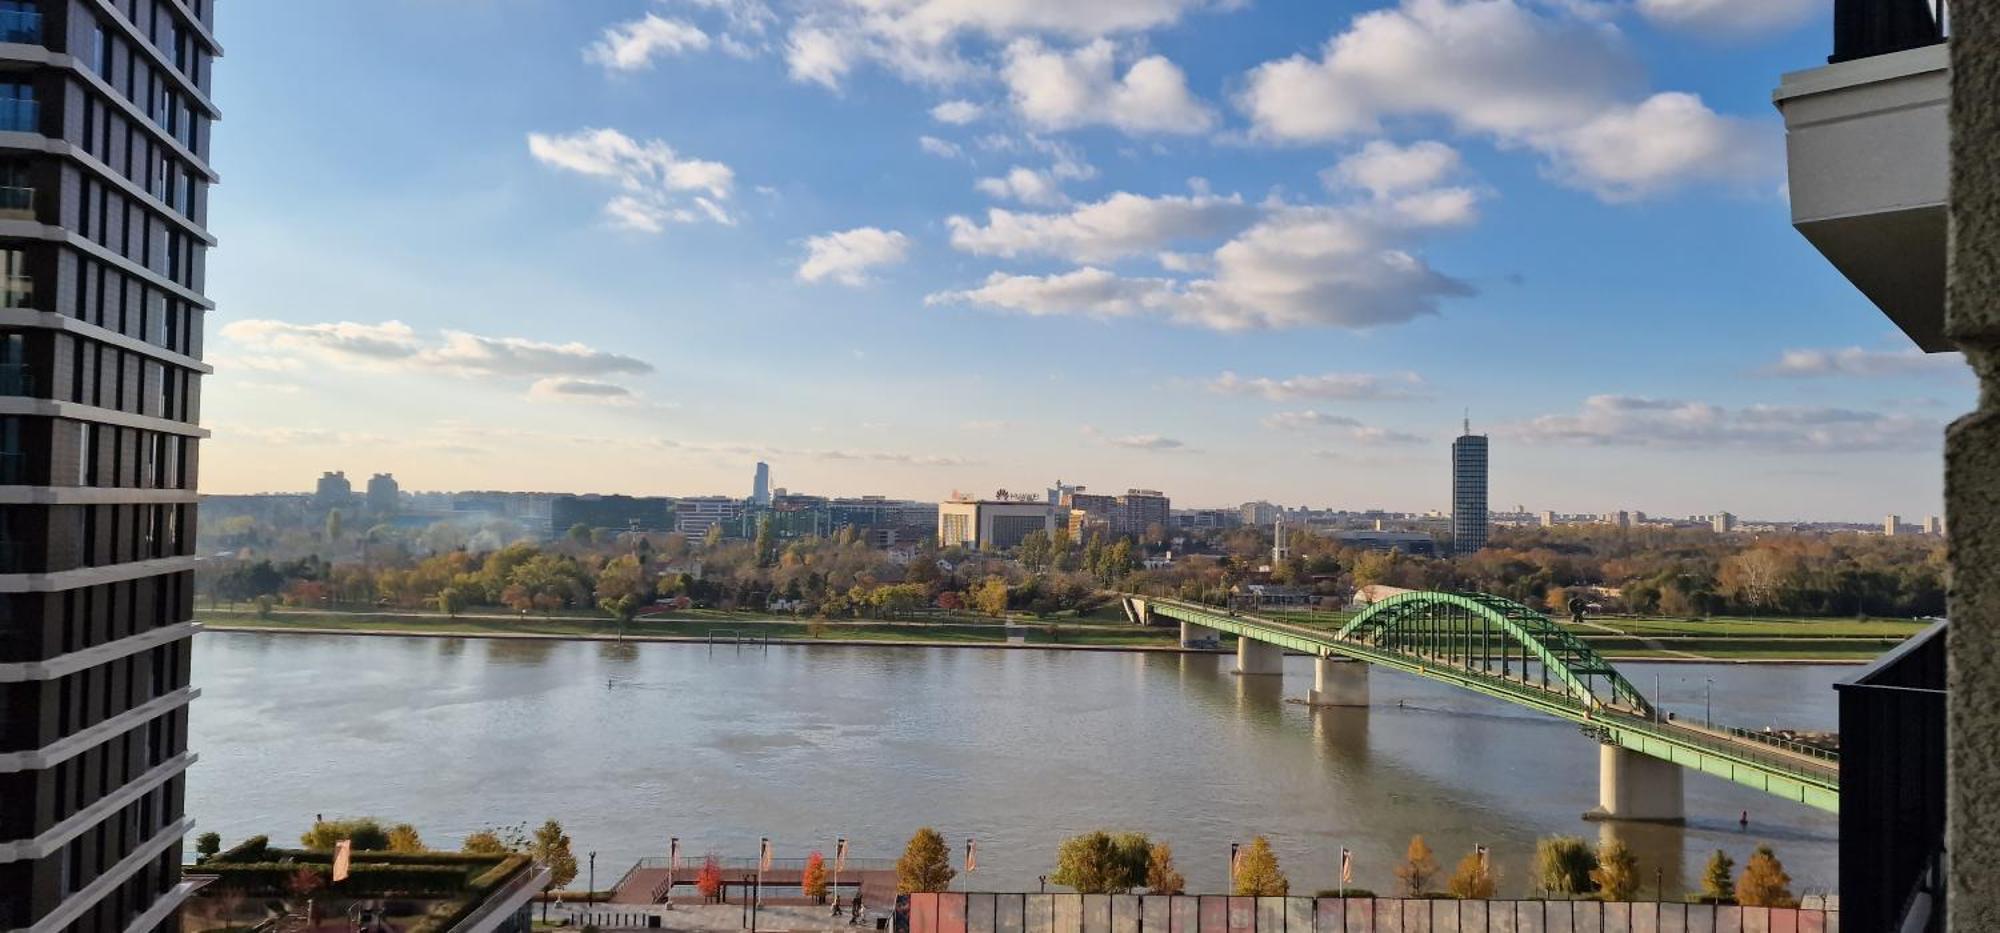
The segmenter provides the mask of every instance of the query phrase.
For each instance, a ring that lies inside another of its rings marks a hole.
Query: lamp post
[[[1713,729],[1712,708],[1712,677],[1705,677],[1704,699],[1705,713],[1705,727]]]
[[[597,853],[592,849],[588,854],[588,878],[586,900],[587,905],[594,903],[596,891],[594,881],[594,866]]]
[[[1237,857],[1239,848],[1239,844],[1233,842],[1230,844],[1229,867],[1229,887],[1232,894],[1235,892],[1235,882],[1237,870]]]

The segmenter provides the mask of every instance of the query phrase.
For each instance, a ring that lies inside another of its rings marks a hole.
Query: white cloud
[[[955,159],[963,155],[962,149],[955,143],[928,135],[919,136],[920,148],[926,153],[940,158]]]
[[[1935,447],[1941,440],[1942,424],[1908,415],[1823,407],[1756,405],[1732,409],[1703,402],[1600,395],[1589,397],[1576,415],[1544,415],[1525,423],[1505,426],[1498,433],[1535,443],[1562,443],[1596,446],[1819,452],[1831,453]]]
[[[1297,430],[1340,427],[1357,428],[1362,426],[1361,422],[1351,417],[1314,410],[1305,410],[1274,413],[1263,418],[1262,422],[1266,427],[1282,430]]]
[[[426,364],[467,374],[504,376],[547,375],[645,374],[653,371],[652,365],[634,357],[595,349],[579,342],[558,344],[513,337],[492,337],[457,331],[444,331],[442,345],[424,350],[418,358]]]
[[[1425,382],[1417,373],[1406,372],[1389,375],[1350,373],[1330,373],[1275,379],[1266,377],[1244,378],[1229,370],[1207,384],[1211,392],[1230,395],[1252,395],[1275,401],[1322,399],[1354,401],[1407,400],[1431,397]]]
[[[812,282],[828,279],[854,287],[866,284],[868,270],[900,263],[906,259],[910,246],[910,240],[900,232],[870,227],[861,227],[808,238],[808,256],[796,273],[801,280]]]
[[[705,218],[725,225],[734,221],[723,204],[732,195],[734,172],[721,162],[681,158],[669,145],[656,139],[642,143],[614,129],[588,129],[562,136],[534,133],[528,135],[529,152],[537,161],[559,169],[615,182],[622,191],[604,206],[614,226],[653,233],[661,232],[669,223],[691,223]]]
[[[1036,316],[1076,314],[1116,318],[1163,307],[1173,299],[1173,283],[1163,279],[1130,279],[1097,267],[1085,267],[1071,272],[1044,276],[992,273],[981,286],[972,289],[934,293],[926,297],[926,305],[971,304]]]
[[[1029,123],[1047,129],[1062,130],[1091,125],[1108,125],[1133,134],[1198,134],[1207,132],[1217,122],[1215,112],[1190,94],[1183,71],[1162,55],[1147,56],[1132,63],[1121,77],[1115,70],[1115,46],[1102,38],[1067,53],[1047,47],[1033,39],[1019,39],[1007,46],[1002,74],[1017,112]]]
[[[943,102],[933,107],[930,112],[933,119],[943,123],[962,126],[976,121],[984,114],[984,107],[974,102],[961,99],[956,99]]]
[[[1355,187],[1382,197],[1433,187],[1456,171],[1461,163],[1460,153],[1452,147],[1438,141],[1421,141],[1404,147],[1386,140],[1375,140],[1340,161],[1336,166],[1322,174],[1322,179],[1331,187]]]
[[[1738,38],[1781,32],[1801,25],[1827,6],[1824,0],[1677,0],[1637,0],[1637,9],[1647,20],[1664,27],[1713,37]]]
[[[1057,206],[1067,202],[1059,183],[1050,172],[1034,170],[1014,165],[1006,175],[979,179],[975,183],[976,189],[996,199],[1011,199],[1034,206]]]
[[[710,36],[698,27],[680,20],[665,18],[653,13],[647,13],[640,19],[608,27],[600,41],[585,49],[585,60],[616,71],[635,71],[651,68],[655,57],[676,55],[684,52],[705,50],[711,43]]]
[[[445,330],[437,340],[424,339],[409,325],[397,321],[369,324],[342,322],[301,324],[272,320],[252,319],[232,322],[221,327],[220,334],[237,346],[281,358],[303,358],[344,368],[371,370],[400,369],[437,371],[466,376],[533,378],[548,376],[582,377],[653,372],[651,364],[630,356],[595,349],[578,342],[559,344],[514,337],[497,337]]]
[[[635,394],[623,386],[601,381],[568,377],[549,377],[538,380],[531,385],[528,393],[531,398],[547,400],[579,401],[603,404],[630,404],[636,400]]]
[[[244,347],[271,353],[291,353],[309,356],[323,361],[370,367],[395,364],[413,358],[422,351],[424,344],[409,325],[393,320],[377,324],[346,322],[298,324],[273,320],[249,319],[227,323],[219,330],[222,336]],[[272,363],[270,368],[279,368],[280,364]]]
[[[1183,449],[1187,445],[1181,440],[1156,434],[1136,434],[1103,438],[1104,442],[1112,446],[1130,449],[1160,451]]]
[[[851,68],[853,53],[841,36],[828,30],[812,28],[793,29],[787,39],[786,58],[791,76],[796,80],[820,84],[830,89],[838,89],[841,81]]]
[[[1765,370],[1766,374],[1793,377],[1836,376],[1888,376],[1968,373],[1963,354],[1956,352],[1930,354],[1918,350],[1876,351],[1855,347],[1839,349],[1792,349],[1784,351],[1777,362]]]
[[[1641,197],[1697,180],[1747,184],[1771,179],[1777,171],[1776,131],[1716,114],[1693,95],[1672,93],[1643,96],[1640,67],[1614,25],[1604,19],[1520,0],[1404,0],[1399,6],[1358,15],[1314,57],[1300,56],[1265,63],[1250,72],[1238,101],[1260,137],[1285,142],[1330,141],[1379,131],[1385,118],[1441,117],[1462,133],[1489,136],[1505,146],[1529,147],[1548,158],[1558,180],[1614,200]]]
[[[985,225],[958,215],[948,221],[953,247],[967,253],[1008,257],[1046,256],[1087,262],[1102,262],[1158,251],[1180,241],[1217,237],[1256,216],[1257,209],[1237,196],[1194,195],[1149,197],[1121,192],[1100,201],[1081,205],[1069,212],[1057,214],[1022,213],[997,208],[989,209]]]

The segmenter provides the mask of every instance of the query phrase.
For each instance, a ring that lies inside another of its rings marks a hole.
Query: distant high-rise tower
[[[392,474],[379,473],[372,476],[366,487],[366,504],[369,511],[379,514],[387,514],[397,510],[400,502],[400,487]]]
[[[1902,523],[1900,515],[1894,514],[1890,514],[1885,517],[1883,525],[1883,534],[1886,536],[1896,536]]]
[[[1925,529],[1925,533],[1929,535],[1938,536],[1943,536],[1945,532],[1943,517],[1933,515],[1926,518]]]
[[[1551,510],[1544,510],[1540,516],[1540,526],[1544,528],[1551,528],[1556,526],[1557,522],[1555,512]]]
[[[1720,534],[1726,534],[1734,531],[1737,516],[1725,511],[1714,514],[1711,520],[1713,532]]]
[[[769,505],[772,500],[770,488],[770,472],[768,464],[760,461],[756,464],[751,499],[753,504],[760,505]]]
[[[1468,554],[1484,548],[1488,539],[1488,437],[1470,434],[1469,417],[1462,435],[1454,441],[1452,448],[1452,525],[1455,553]]]
[[[1273,566],[1281,565],[1286,562],[1290,555],[1287,531],[1282,512],[1276,518],[1274,525],[1274,543],[1272,551]]]

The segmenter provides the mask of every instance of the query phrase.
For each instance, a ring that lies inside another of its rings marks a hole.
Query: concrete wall
[[[1947,731],[1948,740],[1947,851],[1951,852],[1948,903],[1950,929],[1961,931],[2000,929],[2000,821],[2000,158],[2000,5],[1992,3],[1956,3],[1951,6],[1952,101],[1951,250],[1947,287],[1946,334],[1964,353],[1981,381],[1979,408],[1950,427],[1946,442],[1946,502],[1950,544],[1951,591],[1949,596]]]
[[[1595,901],[1481,901],[1348,898],[1022,894],[910,894],[909,933],[1389,933],[1839,933],[1839,911],[1653,903],[1606,903]]]

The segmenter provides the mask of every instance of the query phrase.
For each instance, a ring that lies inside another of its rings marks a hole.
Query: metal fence
[[[1614,903],[1579,901],[1271,897],[944,893],[910,895],[897,927],[912,933],[1839,933],[1839,911],[1826,909],[1745,907],[1673,903]]]

